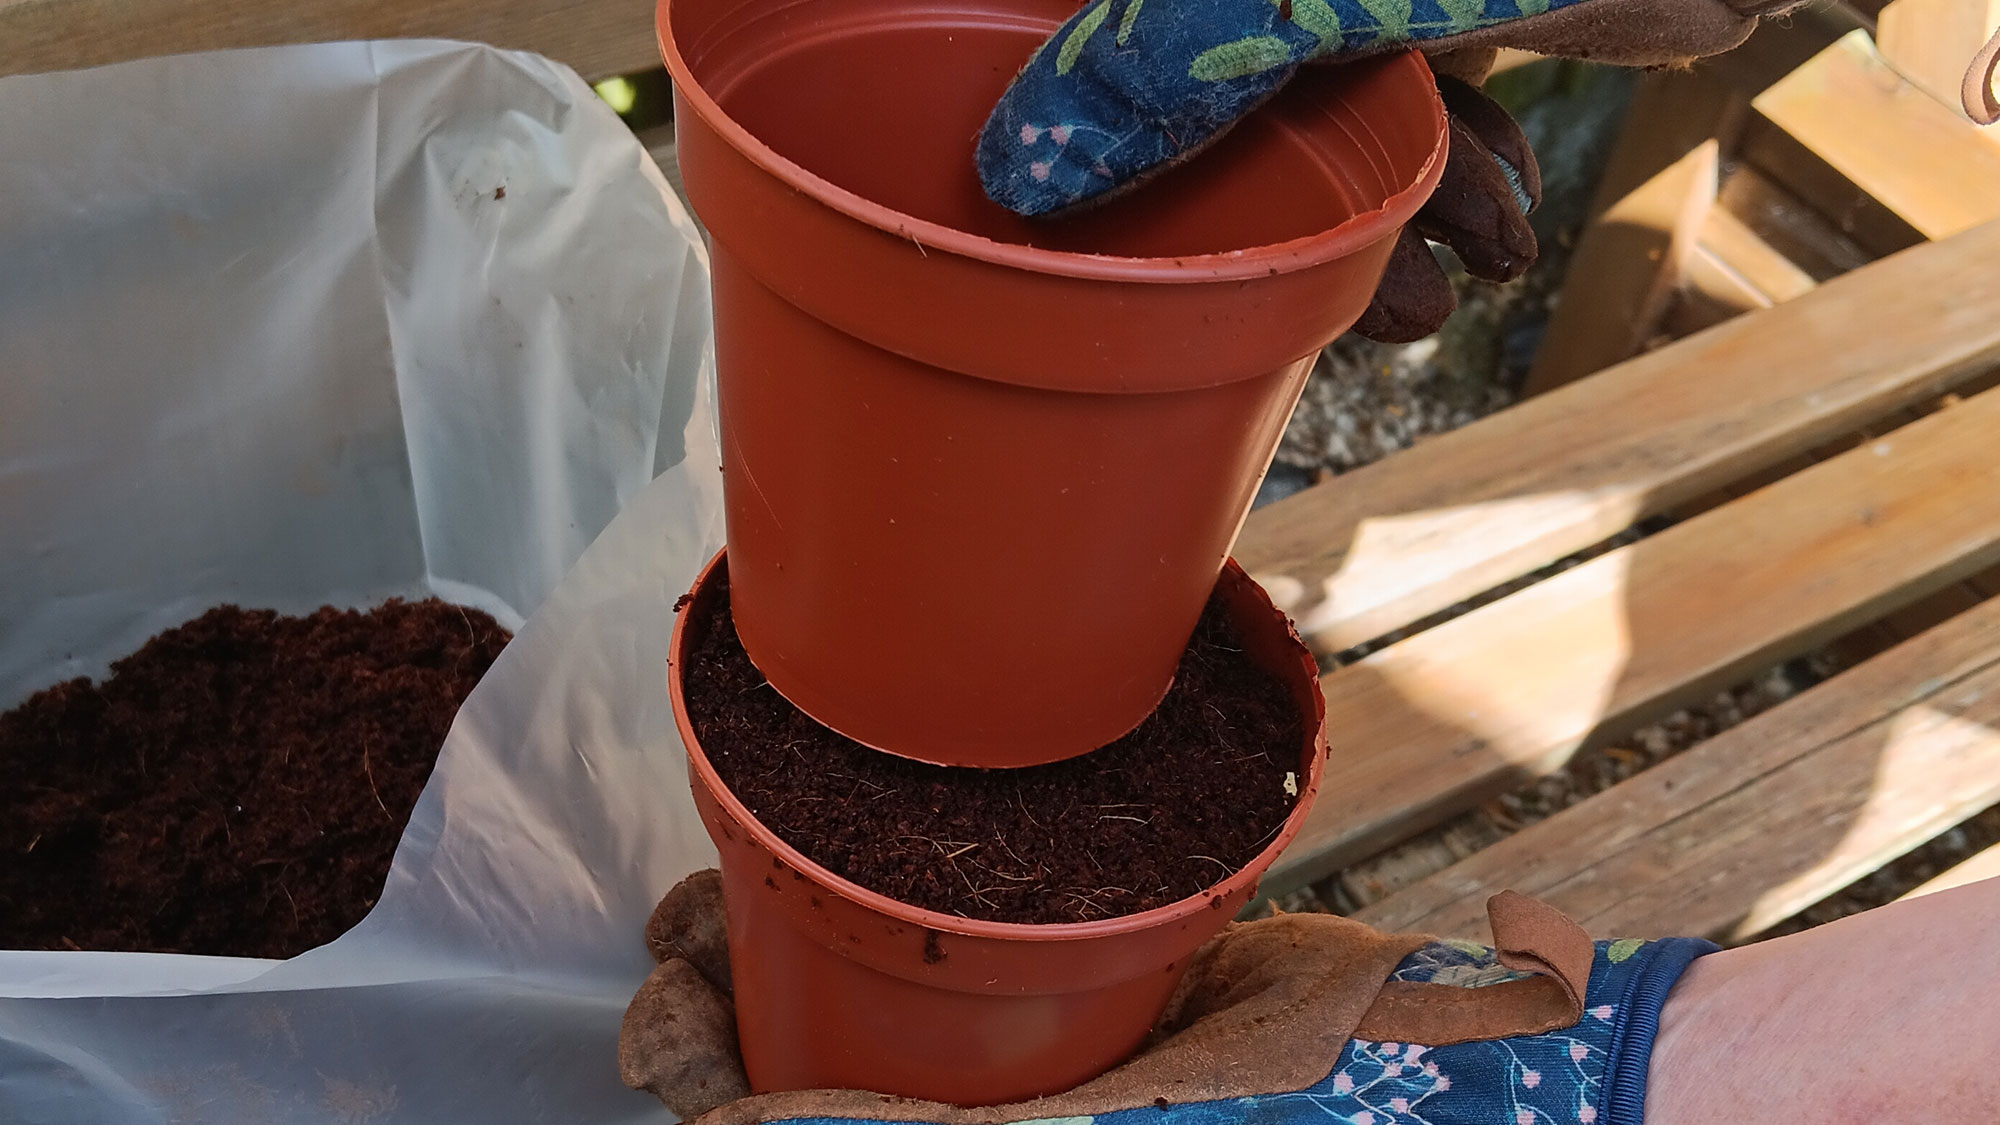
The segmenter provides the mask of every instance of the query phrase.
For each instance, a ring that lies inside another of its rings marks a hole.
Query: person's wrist
[[[1709,1097],[1729,1060],[1717,1057],[1717,1048],[1727,1042],[1714,1023],[1719,982],[1729,975],[1728,951],[1695,960],[1675,984],[1662,1007],[1648,1071],[1644,1111],[1645,1125],[1696,1125],[1724,1119],[1714,1116],[1715,1104]]]

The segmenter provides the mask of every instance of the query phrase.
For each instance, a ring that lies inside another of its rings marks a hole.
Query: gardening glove
[[[970,1109],[854,1091],[806,1091],[750,1096],[736,1048],[719,876],[710,870],[692,876],[667,894],[646,930],[658,967],[628,1007],[619,1048],[626,1084],[653,1092],[684,1120],[723,1125],[809,1119],[824,1125],[859,1125],[887,1121],[977,1125],[1056,1119],[1082,1125],[1213,1125],[1233,1121],[1452,1125],[1570,1122],[1640,1125],[1653,1036],[1667,992],[1693,959],[1718,947],[1695,939],[1594,943],[1566,917],[1537,901],[1507,891],[1488,903],[1496,946],[1381,933],[1354,921],[1324,914],[1290,914],[1232,926],[1198,953],[1147,1046],[1125,1065],[1068,1092],[1016,1105]]]
[[[1759,17],[1793,6],[1800,0],[1092,0],[1033,56],[994,109],[979,138],[976,163],[991,199],[1023,215],[1052,215],[1132,186],[1202,150],[1279,90],[1302,63],[1348,61],[1417,45],[1429,58],[1449,117],[1450,149],[1440,186],[1400,238],[1375,301],[1355,329],[1383,342],[1408,342],[1433,332],[1456,306],[1456,297],[1425,239],[1450,245],[1473,276],[1498,283],[1516,278],[1537,258],[1537,241],[1525,218],[1541,201],[1540,173],[1528,141],[1507,111],[1479,90],[1499,48],[1628,65],[1667,66],[1727,50],[1746,39]]]

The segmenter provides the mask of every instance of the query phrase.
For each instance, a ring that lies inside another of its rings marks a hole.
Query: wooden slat
[[[1992,436],[2000,431],[2000,393],[1989,392],[1748,496],[1414,636],[1322,678],[1334,755],[1316,807],[1270,881],[1280,890],[1327,873],[1535,776],[1559,768],[1577,749],[1617,735],[1799,652],[1803,652],[2000,561],[2000,477]]]
[[[1885,7],[1879,15],[1876,37],[1882,58],[1900,74],[1953,112],[1960,112],[1960,82],[1972,58],[1996,29],[2000,29],[2000,0],[1896,0]],[[2000,145],[2000,122],[1981,130],[1988,140]]]
[[[1975,126],[1902,78],[1880,58],[1867,34],[1855,31],[1756,98],[1753,104],[1758,112],[1929,239],[1944,238],[2000,216],[2000,147],[1989,142]]]
[[[1321,652],[1335,652],[1374,639],[1621,531],[1640,517],[1665,510],[1857,428],[1871,418],[1936,394],[2000,360],[2000,224],[1939,244],[1923,246],[1825,285],[1798,300],[1746,316],[1258,510],[1247,521],[1235,552]]]
[[[1769,244],[1733,213],[1719,206],[1708,213],[1685,268],[1677,303],[1664,320],[1663,329],[1676,338],[1697,332],[1753,309],[1764,308],[1802,296],[1816,286],[1816,279]]]
[[[1833,229],[1857,245],[1869,261],[1926,241],[1924,234],[1796,138],[1761,115],[1753,114],[1742,130],[1736,157],[1744,164],[1804,203]],[[1748,212],[1737,212],[1748,220]]]
[[[1715,200],[1718,185],[1719,145],[1712,139],[1698,144],[1693,150],[1613,204],[1584,230],[1565,276],[1563,298],[1553,313],[1523,389],[1526,395],[1541,395],[1635,355],[1654,331],[1684,271],[1697,233]]]
[[[1676,303],[1663,320],[1662,329],[1675,338],[1690,335],[1740,314],[1800,297],[1817,285],[1812,275],[1775,249],[1733,213],[1719,206],[1709,211],[1685,267]]]
[[[1649,71],[1639,82],[1598,185],[1590,213],[1597,216],[1713,138],[1726,150],[1732,146],[1736,131],[1749,111],[1749,96],[1718,77],[1711,68],[1699,65],[1685,70]]]
[[[1903,898],[1916,898],[1991,878],[2000,877],[2000,845],[1987,849],[1951,868],[1909,892]]]
[[[1545,56],[1522,50],[1510,48],[1499,49],[1489,72],[1489,78],[1507,73],[1545,60]]]
[[[1508,887],[1542,898],[1601,935],[1652,937],[1672,933],[1732,937],[1756,933],[2000,798],[2000,603],[1988,603],[1362,911],[1363,920],[1387,928],[1482,936],[1485,896]]]
[[[1818,284],[1810,274],[1779,252],[1734,214],[1719,208],[1710,213],[1697,242],[1722,266],[1742,279],[1747,286],[1775,304],[1797,298],[1812,290]]]
[[[1819,2],[1796,7],[1781,19],[1764,18],[1745,43],[1725,53],[1695,63],[1698,68],[1710,70],[1727,83],[1752,96],[1781,80],[1830,44],[1854,30],[1869,28],[1873,22],[1848,4]]]
[[[264,0],[0,0],[0,75],[95,66],[136,58],[214,49],[352,39],[426,37],[462,39],[533,51],[567,64],[591,81],[660,65],[651,3],[629,0],[318,0],[310,4]]]
[[[1867,264],[1883,254],[1870,252],[1800,197],[1747,164],[1731,169],[1723,180],[1715,213],[1729,212],[1788,261],[1793,262],[1816,281],[1825,281]],[[1912,246],[1924,240],[1898,219],[1901,241],[1889,253]]]
[[[1661,321],[1661,332],[1667,337],[1678,339],[1709,328],[1749,311],[1770,307],[1775,302],[1748,284],[1741,276],[1719,260],[1709,248],[1698,245],[1689,259],[1681,284]]]

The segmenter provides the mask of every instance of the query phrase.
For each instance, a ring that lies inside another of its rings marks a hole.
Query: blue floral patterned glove
[[[1452,246],[1473,275],[1498,282],[1518,276],[1536,257],[1535,239],[1524,217],[1540,200],[1540,179],[1532,151],[1509,114],[1478,91],[1498,47],[1635,65],[1661,65],[1719,52],[1742,42],[1761,13],[1789,6],[1798,0],[1090,0],[1028,61],[981,131],[977,152],[979,174],[991,199],[1026,216],[1055,214],[1134,186],[1202,150],[1279,90],[1303,63],[1344,61],[1416,46],[1429,54],[1451,119],[1451,156],[1439,188],[1399,245],[1384,290],[1357,330],[1374,338],[1401,342],[1427,335],[1455,306],[1455,297],[1420,236]]]
[[[1717,947],[1699,939],[1593,942],[1557,912],[1521,895],[1502,894],[1488,906],[1498,947],[1381,933],[1329,915],[1288,915],[1233,927],[1198,955],[1151,1045],[1123,1067],[1067,1093],[1013,1106],[970,1109],[851,1091],[805,1091],[749,1097],[735,1050],[717,881],[707,872],[669,893],[647,934],[661,965],[629,1007],[621,1041],[621,1069],[628,1084],[651,1091],[696,1125],[872,1125],[888,1121],[962,1125],[1308,1125],[1641,1125],[1653,1038],[1669,990],[1693,959]]]

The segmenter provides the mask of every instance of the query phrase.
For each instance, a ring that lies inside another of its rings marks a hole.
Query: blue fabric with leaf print
[[[1693,960],[1719,947],[1700,939],[1676,938],[1655,941],[1598,942],[1581,1021],[1572,1027],[1547,1033],[1438,1047],[1398,1042],[1349,1041],[1324,1079],[1302,1091],[1117,1111],[1090,1118],[1059,1119],[1014,1125],[1641,1125],[1651,1049],[1668,991]],[[1506,969],[1490,948],[1470,942],[1431,943],[1405,959],[1390,979],[1477,988],[1532,975]],[[773,1125],[870,1125],[853,1119],[803,1118]]]
[[[1034,56],[991,115],[980,137],[976,158],[987,195],[1026,216],[1051,213],[1097,196],[1199,148],[1280,89],[1300,64],[1391,43],[1418,43],[1563,8],[1582,0],[1092,0]]]

